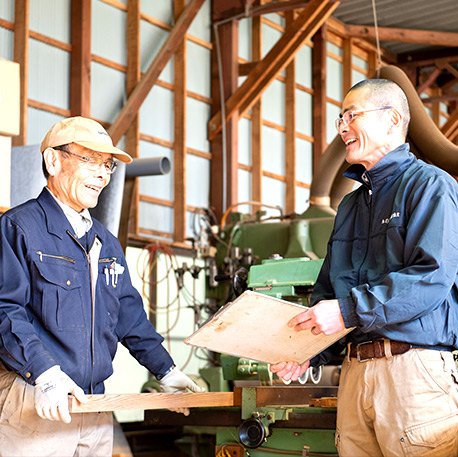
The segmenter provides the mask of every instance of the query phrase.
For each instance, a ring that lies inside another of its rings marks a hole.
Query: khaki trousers
[[[340,457],[458,457],[458,373],[451,353],[424,349],[412,349],[406,353],[359,363],[356,358],[346,357],[342,367],[338,397],[336,444]]]
[[[111,413],[84,413],[72,414],[72,420],[70,424],[42,419],[36,414],[34,404],[34,387],[28,384],[16,374],[2,369],[0,373],[0,457],[43,457],[47,456],[60,457],[111,457],[113,444],[113,418]]]

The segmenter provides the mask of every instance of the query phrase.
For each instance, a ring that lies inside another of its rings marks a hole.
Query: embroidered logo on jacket
[[[399,218],[400,216],[400,212],[393,212],[389,218],[382,219],[381,223],[383,224],[387,224],[394,218]]]

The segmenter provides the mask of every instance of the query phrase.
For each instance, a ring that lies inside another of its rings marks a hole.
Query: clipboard
[[[186,344],[229,355],[253,360],[270,364],[287,361],[294,362],[301,364],[318,354],[354,329],[345,329],[333,335],[313,335],[310,329],[298,332],[287,326],[288,321],[295,316],[309,308],[300,305],[252,291],[246,291],[232,302],[225,305],[190,336],[184,340]]]

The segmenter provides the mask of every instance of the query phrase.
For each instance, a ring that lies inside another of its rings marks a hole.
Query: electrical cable
[[[239,202],[232,205],[227,209],[223,216],[221,220],[221,231],[225,230],[224,229],[226,219],[232,209],[238,206],[243,205],[257,205],[273,209],[277,209],[280,213],[280,217],[283,217],[283,211],[280,205],[270,205],[257,201],[246,201],[244,202]]]

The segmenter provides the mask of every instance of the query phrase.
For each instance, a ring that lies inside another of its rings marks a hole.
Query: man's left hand
[[[188,389],[196,393],[200,393],[205,391],[205,389],[200,387],[195,383],[186,375],[180,370],[176,366],[172,370],[159,381],[161,386],[162,391],[165,393],[184,393]]]
[[[338,300],[334,299],[335,300],[322,300],[314,306],[307,310],[295,316],[288,322],[288,326],[298,331],[309,329],[315,335],[322,333],[326,335],[331,335],[339,332],[345,329],[345,326],[339,305]]]
[[[161,388],[164,393],[184,393],[188,389],[195,393],[201,393],[205,391],[204,387],[200,387],[195,383],[186,375],[180,370],[175,366],[170,372],[159,381]],[[168,408],[172,411],[184,414],[187,417],[190,413],[189,408]]]

